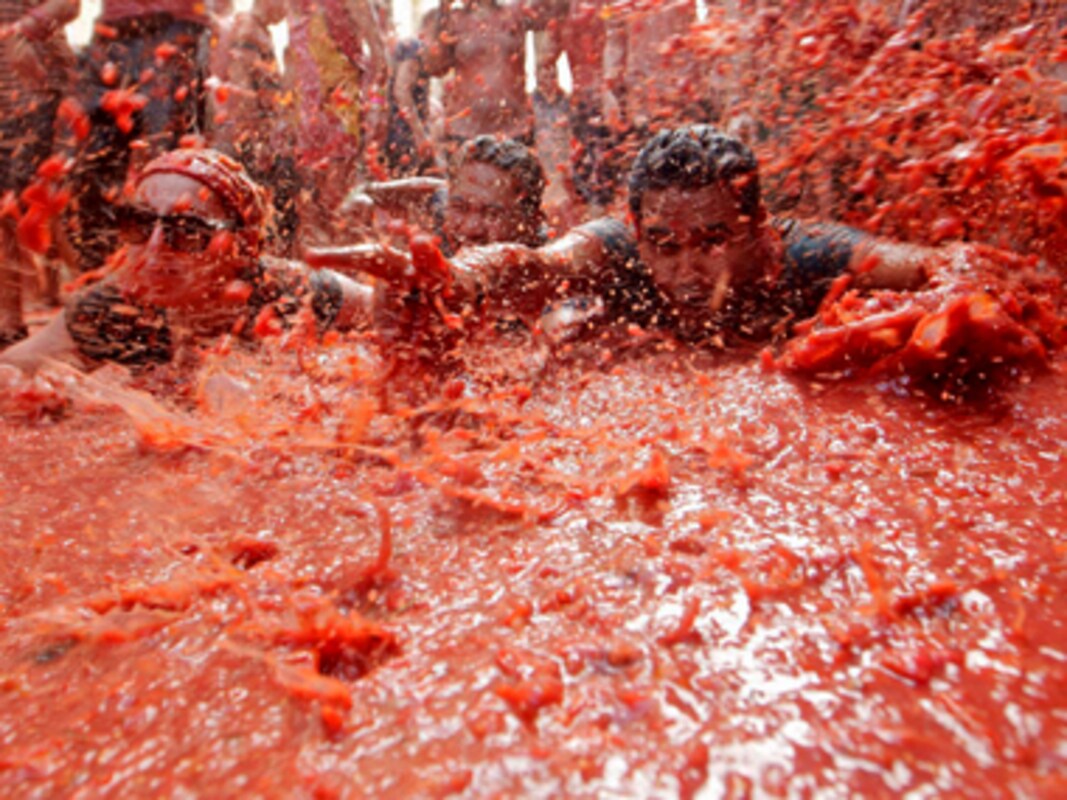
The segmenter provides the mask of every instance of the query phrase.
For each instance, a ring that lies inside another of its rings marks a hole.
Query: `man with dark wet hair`
[[[540,162],[532,152],[518,141],[483,134],[465,142],[453,157],[447,182],[429,178],[415,178],[368,184],[357,188],[346,201],[346,207],[354,216],[380,210],[416,221],[439,236],[442,249],[450,256],[465,247],[510,242],[536,248],[545,242],[545,222],[542,206],[545,178]],[[362,224],[370,225],[366,217]]]
[[[912,289],[926,282],[926,266],[938,256],[933,249],[876,239],[840,225],[816,225],[770,218],[760,196],[757,161],[747,145],[708,125],[693,125],[659,133],[647,143],[636,160],[629,180],[633,228],[607,217],[580,226],[539,249],[516,244],[463,250],[451,261],[427,273],[401,259],[373,263],[366,253],[352,255],[349,268],[362,268],[399,283],[415,281],[446,286],[450,302],[462,306],[468,317],[476,312],[536,320],[549,305],[574,294],[595,299],[582,305],[583,310],[599,310],[599,322],[663,329],[680,340],[717,345],[740,340],[763,340],[788,331],[791,321],[812,315],[835,277],[851,271],[858,287]],[[311,254],[310,261],[327,266],[344,266],[343,252],[335,248],[327,260]],[[573,315],[568,307],[567,314],[592,322],[590,314]]]
[[[635,219],[640,220],[643,197],[649,189],[682,188],[698,188],[715,184],[730,184],[736,193],[739,213],[754,218],[762,213],[757,159],[751,150],[741,141],[711,126],[701,125],[666,131],[652,138],[642,149],[632,167],[629,179],[629,205]]]
[[[487,244],[495,242],[516,242],[533,247],[544,244],[544,218],[542,205],[545,177],[539,160],[522,143],[483,134],[465,143],[456,154],[449,171],[449,184],[440,227],[452,253],[464,246]]]
[[[767,324],[807,317],[813,314],[833,279],[863,264],[876,267],[855,278],[866,287],[915,288],[926,279],[921,265],[931,252],[926,248],[877,240],[851,228],[832,224],[810,224],[769,216],[762,201],[757,160],[750,148],[738,139],[708,125],[693,125],[658,133],[642,148],[632,168],[629,183],[629,205],[637,236],[637,250],[645,272],[655,285],[656,295],[668,302],[661,312],[673,316],[685,328],[700,319],[696,329],[725,328],[738,333],[758,334]],[[721,323],[711,326],[707,311]]]

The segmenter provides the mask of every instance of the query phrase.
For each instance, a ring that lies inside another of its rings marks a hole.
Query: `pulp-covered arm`
[[[362,195],[368,197],[377,208],[392,213],[408,213],[414,210],[427,210],[433,198],[434,194],[446,188],[447,182],[443,179],[419,176],[386,181],[372,182],[359,185],[350,193],[350,197]]]
[[[935,264],[944,258],[942,249],[876,238],[866,238],[857,243],[848,269],[855,277],[855,284],[863,288],[902,290],[915,290],[928,282]]]
[[[843,274],[852,274],[855,287],[867,289],[915,290],[924,285],[937,265],[945,259],[944,250],[875,237],[848,226],[834,223],[814,223],[778,218],[772,222],[783,241],[787,281],[797,284],[798,288],[823,280],[833,279]]]
[[[32,374],[50,360],[77,361],[78,348],[68,331],[66,311],[59,311],[45,327],[35,332],[28,338],[0,352],[0,364],[8,364],[19,368],[25,372]]]
[[[512,242],[465,248],[449,260],[442,256],[431,237],[419,236],[412,239],[410,252],[404,252],[380,243],[369,243],[340,247],[310,249],[304,256],[310,265],[333,269],[343,273],[369,275],[383,281],[401,295],[413,289],[439,294],[446,303],[482,307],[489,314],[506,313],[536,318],[549,302],[576,291],[596,291],[612,255],[597,229],[601,222],[595,221],[574,229],[563,236],[537,249]]]

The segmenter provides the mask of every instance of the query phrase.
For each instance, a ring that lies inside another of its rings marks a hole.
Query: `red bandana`
[[[259,242],[265,217],[265,209],[262,191],[237,161],[217,151],[208,149],[180,149],[163,154],[149,163],[141,173],[140,181],[153,174],[170,173],[184,175],[202,183],[220,198],[224,205],[243,224],[239,234],[255,245]]]

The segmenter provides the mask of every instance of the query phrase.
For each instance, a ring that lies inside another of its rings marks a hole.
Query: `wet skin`
[[[456,41],[453,55],[430,70],[439,76],[451,68],[455,69],[454,77],[444,97],[448,134],[466,139],[482,133],[494,132],[514,137],[528,134],[532,126],[532,117],[525,93],[524,51],[526,30],[533,26],[520,8],[489,3],[472,3],[451,12],[447,25],[448,35]]]
[[[148,219],[153,215],[178,224],[188,222],[188,235],[168,235],[164,228],[167,222],[156,221],[145,239],[145,227],[126,232],[127,246],[124,257],[127,268],[124,283],[132,297],[145,302],[168,307],[193,309],[216,301],[225,285],[236,277],[248,259],[240,254],[233,234],[234,222],[217,196],[198,181],[183,175],[161,173],[148,176],[138,186],[128,204],[137,216]]]
[[[772,273],[773,266],[758,255],[761,232],[756,224],[739,213],[735,199],[719,185],[692,189],[671,188],[647,191],[642,202],[638,248],[642,259],[660,292],[688,315],[714,314],[721,308],[728,295]]]
[[[481,162],[473,162],[459,166],[449,185],[448,200],[443,227],[445,235],[455,251],[465,246],[520,241],[529,233],[524,227],[532,224],[524,218],[517,202],[519,191],[516,180],[497,167]]]

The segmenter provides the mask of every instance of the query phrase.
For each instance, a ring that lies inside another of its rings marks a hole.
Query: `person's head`
[[[227,284],[258,261],[264,222],[264,203],[260,190],[236,161],[215,151],[203,149],[183,149],[164,154],[148,164],[138,177],[128,197],[118,210],[120,238],[125,246],[126,281],[131,292],[145,301],[164,306],[196,306],[216,300]]]
[[[710,126],[697,124],[658,133],[641,150],[632,167],[629,183],[629,205],[637,233],[639,253],[661,293],[682,309],[719,311],[730,290],[764,275],[768,266],[760,255],[766,211],[761,201],[757,161],[751,150],[738,139]]]
[[[513,140],[483,135],[466,142],[457,152],[449,171],[448,200],[443,219],[443,231],[452,249],[456,250],[465,245],[477,245],[501,242],[513,242],[537,246],[542,240],[544,223],[542,198],[545,182],[543,170],[537,158],[523,145]]]

